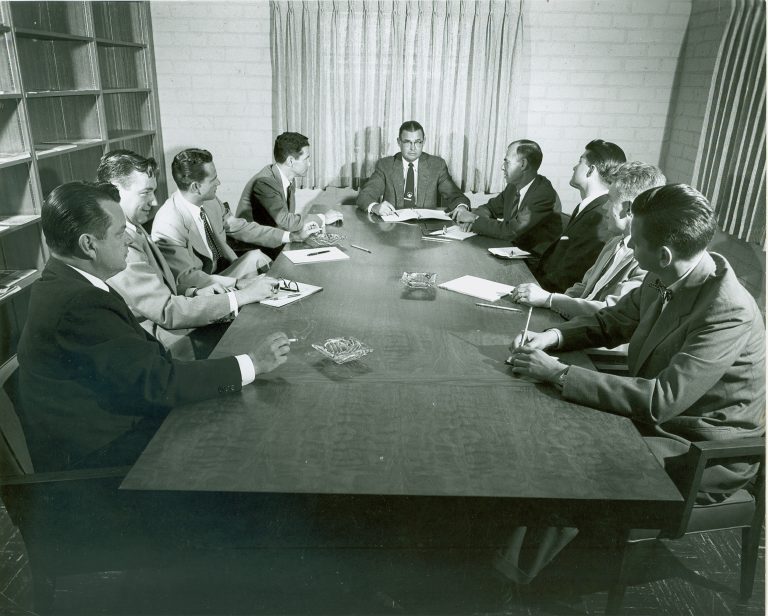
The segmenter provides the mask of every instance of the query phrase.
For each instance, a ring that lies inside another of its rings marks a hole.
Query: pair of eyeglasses
[[[298,292],[300,291],[298,282],[285,279],[278,279],[278,284],[277,289],[287,291],[294,292]]]

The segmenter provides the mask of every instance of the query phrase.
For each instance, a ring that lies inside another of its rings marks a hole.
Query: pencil
[[[359,250],[364,251],[370,254],[371,252],[372,251],[368,249],[357,245],[351,244],[350,245],[351,247]]]
[[[522,341],[522,345],[525,345],[527,338],[528,330],[532,313],[532,310],[533,306],[530,306],[523,334]]]
[[[481,303],[475,303],[476,306],[491,308],[508,311],[522,312],[522,310],[517,308],[501,306],[491,304]]]

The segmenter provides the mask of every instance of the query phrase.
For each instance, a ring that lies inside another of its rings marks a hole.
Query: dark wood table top
[[[568,504],[588,502],[633,510],[638,504],[654,505],[660,513],[680,504],[680,496],[629,420],[563,401],[553,388],[514,377],[504,363],[511,340],[524,326],[527,314],[476,307],[477,299],[441,289],[432,294],[406,289],[399,280],[404,271],[436,272],[439,283],[468,273],[512,285],[533,279],[524,262],[497,260],[486,247],[506,245],[503,241],[477,237],[452,244],[422,241],[420,224],[378,224],[354,208],[344,206],[344,226],[331,230],[347,236],[341,243],[350,260],[293,266],[282,254],[273,266],[273,274],[324,287],[323,291],[286,307],[246,306],[224,336],[213,356],[247,352],[263,335],[280,330],[295,338],[287,363],[236,394],[174,409],[122,484],[125,489],[184,490],[449,497],[502,497],[515,500]],[[354,336],[374,349],[361,360],[336,366],[310,346],[336,336]],[[548,310],[534,309],[530,329],[539,331],[561,320]],[[583,354],[562,354],[565,362],[590,365]],[[371,249],[370,254],[349,247],[351,243]],[[498,304],[514,306],[504,298]]]

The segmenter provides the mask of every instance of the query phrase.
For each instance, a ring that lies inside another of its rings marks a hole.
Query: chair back
[[[0,481],[6,477],[32,474],[34,471],[25,436],[11,397],[8,392],[12,392],[18,368],[18,362],[16,356],[14,356],[0,367]]]

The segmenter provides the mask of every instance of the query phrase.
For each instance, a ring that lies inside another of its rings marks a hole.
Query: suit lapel
[[[162,254],[155,244],[151,240],[146,233],[143,233],[139,230],[134,231],[128,228],[128,232],[140,248],[150,259],[154,259],[154,263],[157,270],[161,272],[162,277],[166,284],[171,290],[176,295],[177,289],[173,275]]]
[[[670,334],[676,330],[681,320],[691,312],[703,287],[704,282],[714,270],[714,263],[709,255],[705,254],[701,261],[683,282],[682,286],[675,291],[667,306],[654,322],[650,318],[647,327],[648,331],[637,358],[636,369],[638,373],[651,354]],[[658,296],[658,305],[660,306],[662,296]],[[658,277],[654,276],[652,281],[657,281]],[[653,289],[647,289],[646,292],[656,291]]]
[[[392,159],[391,174],[392,182],[396,198],[396,201],[393,205],[397,208],[402,207],[403,203],[404,181],[404,177],[402,163],[402,158],[400,154],[396,154]]]
[[[602,206],[607,200],[607,194],[598,197],[591,202],[584,208],[580,210],[578,216],[573,217],[569,220],[568,224],[563,232],[564,235],[569,235],[569,232],[573,226],[579,221],[589,212]]]
[[[425,198],[426,198],[427,186],[429,186],[431,181],[431,167],[429,157],[427,154],[422,154],[419,159],[419,167],[417,176],[417,208],[424,208]]]
[[[271,165],[272,176],[281,195],[285,206],[291,213],[295,211],[295,185],[293,193],[290,203],[286,198],[286,193],[283,187],[283,181],[282,176],[276,164]]]
[[[174,200],[174,206],[188,231],[188,236],[193,249],[199,256],[206,259],[210,262],[210,257],[208,257],[208,248],[204,238],[200,234],[197,227],[196,222],[193,218],[187,207],[177,201],[178,193],[175,193],[173,198]]]

